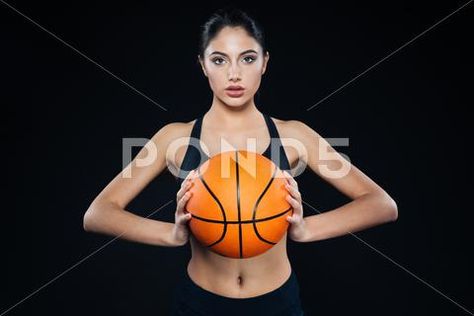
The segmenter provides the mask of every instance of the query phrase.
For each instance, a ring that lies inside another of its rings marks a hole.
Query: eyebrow
[[[252,49],[247,49],[249,50],[246,50],[240,53],[239,56],[244,54],[252,52],[258,54],[257,51],[256,51]],[[222,52],[218,51],[213,51],[213,52],[209,54],[209,56],[214,54],[218,54],[223,55],[228,57],[228,55]]]

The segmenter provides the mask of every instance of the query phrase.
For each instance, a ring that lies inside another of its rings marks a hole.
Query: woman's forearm
[[[336,209],[319,214],[304,217],[306,224],[308,235],[304,242],[318,241],[331,238],[355,232],[372,227],[376,225],[397,220],[398,212],[396,204],[390,197],[383,194],[372,193],[368,193]]]
[[[88,209],[84,216],[84,229],[89,232],[93,232],[105,234],[136,242],[159,246],[165,246],[170,247],[175,246],[170,242],[171,232],[174,224],[172,223],[145,218],[132,213],[120,207],[114,203],[105,201],[95,201]]]

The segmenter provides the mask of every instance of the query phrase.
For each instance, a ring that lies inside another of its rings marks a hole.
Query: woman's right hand
[[[188,242],[189,236],[189,229],[187,225],[188,221],[192,218],[192,214],[186,211],[185,207],[192,194],[189,190],[194,182],[195,174],[195,170],[191,170],[183,181],[180,189],[177,193],[177,208],[175,212],[175,223],[171,233],[171,243],[176,246],[180,246],[184,245]]]

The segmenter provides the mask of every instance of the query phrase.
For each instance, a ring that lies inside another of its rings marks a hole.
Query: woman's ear
[[[201,66],[201,68],[205,76],[208,77],[207,74],[204,64],[204,62],[201,57],[202,56],[198,55],[198,60]]]
[[[265,73],[267,66],[268,61],[270,56],[269,57],[269,53],[268,50],[265,54],[264,58],[262,72],[262,76]]]

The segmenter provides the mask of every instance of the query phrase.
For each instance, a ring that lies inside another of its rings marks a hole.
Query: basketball
[[[206,161],[197,169],[197,174],[193,184],[189,190],[192,194],[186,205],[186,210],[192,214],[192,218],[188,222],[190,231],[199,243],[216,253],[226,257],[237,258],[247,258],[256,256],[265,252],[279,242],[286,232],[289,225],[285,217],[293,213],[293,209],[286,199],[288,192],[285,186],[286,180],[283,173],[274,162],[260,154],[244,150],[221,152]]]

